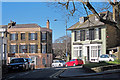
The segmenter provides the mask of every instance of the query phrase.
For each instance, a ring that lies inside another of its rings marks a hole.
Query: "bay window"
[[[82,57],[82,46],[75,46],[73,49],[73,56],[76,57]]]

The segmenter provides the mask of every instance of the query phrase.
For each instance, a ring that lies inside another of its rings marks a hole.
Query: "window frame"
[[[14,53],[18,53],[18,45],[14,45],[10,45],[10,53]],[[11,46],[12,47],[13,46],[15,48],[12,50]],[[13,52],[12,52],[12,51],[13,51]]]
[[[18,33],[10,33],[10,41],[18,40]],[[14,40],[13,38],[14,36]]]
[[[29,40],[37,40],[37,33],[29,33]],[[32,37],[31,38],[31,36],[32,36]]]
[[[29,45],[29,53],[38,53],[38,45]]]
[[[21,38],[21,40],[25,40],[25,36],[25,33],[21,33]],[[22,34],[23,34],[24,34],[23,36]]]

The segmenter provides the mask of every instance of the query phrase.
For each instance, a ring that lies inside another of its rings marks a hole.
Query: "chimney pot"
[[[49,30],[50,24],[49,26],[50,23],[48,19],[47,22],[47,27]]]

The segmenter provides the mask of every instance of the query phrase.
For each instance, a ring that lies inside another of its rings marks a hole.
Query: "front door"
[[[87,46],[87,61],[91,60],[90,59],[90,55],[88,54],[90,54],[89,50],[89,46]]]
[[[37,61],[36,60],[36,56],[31,56],[31,60],[34,61],[35,66]]]

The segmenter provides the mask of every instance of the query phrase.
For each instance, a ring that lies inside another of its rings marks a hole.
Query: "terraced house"
[[[114,47],[118,45],[120,41],[118,38],[118,34],[117,33],[116,28],[113,27],[109,25],[107,25],[99,21],[94,14],[92,14],[86,17],[81,17],[78,22],[69,28],[67,29],[70,30],[71,30],[72,34],[72,43],[71,41],[72,50],[71,55],[72,59],[83,59],[85,61],[96,62],[98,61],[98,57],[102,54],[109,54],[109,50],[108,49],[112,47]],[[105,19],[113,21],[112,14],[111,12],[107,11],[105,12],[99,13],[99,15]]]
[[[49,27],[49,20],[47,20],[47,25],[46,27],[42,27],[36,24],[16,24],[16,22],[14,22],[8,23],[8,30],[7,28],[8,34],[8,62],[13,58],[21,58],[19,57],[31,58],[34,62],[36,66],[36,68],[44,67],[49,66],[52,62],[52,31]]]

